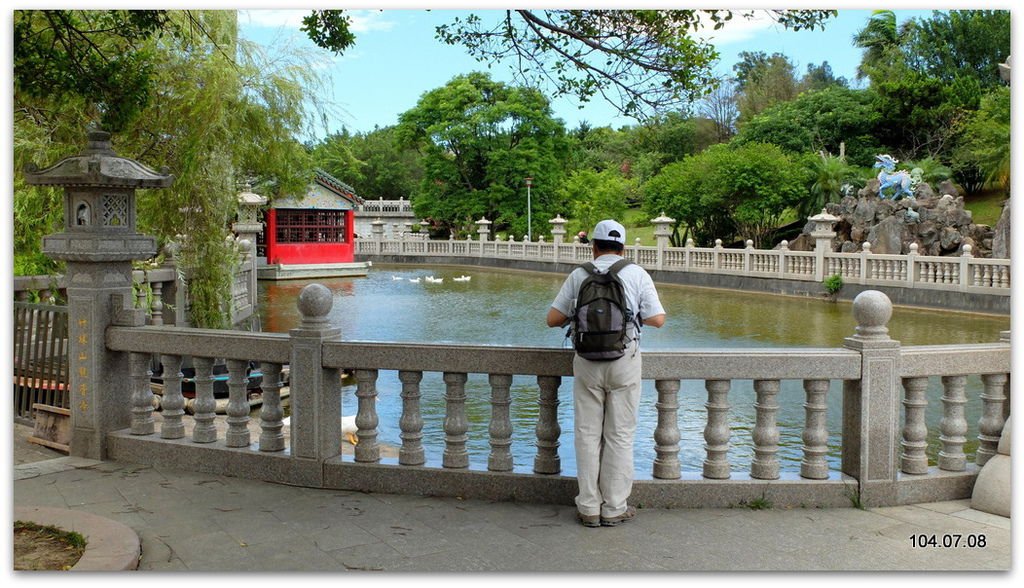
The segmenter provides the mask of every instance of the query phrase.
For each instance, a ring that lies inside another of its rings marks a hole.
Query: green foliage
[[[792,100],[798,93],[798,82],[795,76],[795,68],[786,56],[776,53],[769,57],[762,52],[750,53],[741,51],[740,56],[745,60],[733,67],[737,72],[737,81],[739,88],[737,103],[739,113],[738,122],[741,128],[749,120],[776,104]]]
[[[952,82],[959,78],[974,78],[986,90],[1003,86],[998,67],[1010,55],[1011,35],[1011,15],[1009,10],[952,10],[948,11],[934,11],[932,18],[916,21],[904,44],[904,50],[909,67],[947,82]]]
[[[570,222],[568,228],[570,235],[583,231],[590,232],[599,220],[608,218],[623,219],[627,208],[626,202],[630,194],[636,191],[637,185],[635,180],[625,178],[616,170],[609,169],[601,172],[589,170],[579,170],[570,174],[559,190],[559,199],[568,204]]]
[[[488,22],[474,14],[437,28],[437,38],[450,45],[462,45],[479,61],[488,63],[508,59],[512,64],[516,81],[534,87],[550,83],[554,96],[571,95],[584,103],[596,96],[603,97],[625,115],[643,118],[651,114],[684,107],[704,94],[717,83],[712,69],[718,56],[715,48],[693,33],[710,25],[716,30],[726,26],[735,16],[731,10],[510,10],[502,13],[503,18]],[[819,26],[836,11],[768,11],[771,17],[784,26],[797,30]],[[755,11],[736,11],[741,18],[753,18]]]
[[[807,172],[800,162],[795,162],[777,146],[759,143],[748,143],[736,146],[716,145],[703,152],[667,166],[644,186],[646,211],[653,215],[664,212],[691,231],[698,244],[709,243],[716,238],[727,239],[734,236],[753,240],[757,247],[770,238],[787,208],[797,205],[806,195]]]
[[[974,167],[981,171],[988,182],[996,183],[1009,193],[1011,164],[1010,88],[1002,87],[994,90],[983,98],[979,109],[968,119],[964,129],[964,140],[954,154],[955,165],[969,168]]]
[[[865,50],[857,70],[857,79],[871,78],[872,84],[877,80],[888,76],[894,69],[904,65],[905,57],[901,50],[901,46],[911,34],[909,30],[913,27],[912,20],[897,26],[896,14],[891,10],[874,10],[864,28],[857,32],[853,38],[853,46]]]
[[[299,29],[304,31],[315,44],[339,54],[352,46],[355,42],[355,36],[351,31],[351,19],[341,10],[315,10],[303,18],[303,26]]]
[[[810,156],[808,164],[810,171],[809,197],[805,198],[799,205],[799,218],[806,218],[815,214],[824,208],[826,203],[837,202],[841,199],[844,186],[854,183],[858,174],[858,170],[848,164],[843,157],[822,154],[815,156]]]
[[[14,79],[16,91],[35,98],[48,99],[54,95],[76,97],[88,104],[90,118],[100,121],[106,130],[120,131],[133,121],[148,104],[153,86],[153,49],[149,41],[171,25],[166,11],[140,10],[122,11],[19,10],[14,12]]]
[[[178,259],[189,282],[193,326],[223,327],[230,294],[232,266],[237,256],[225,238],[234,217],[240,181],[252,181],[267,196],[304,189],[311,176],[308,155],[294,138],[311,119],[305,111],[307,95],[315,95],[316,69],[302,57],[271,59],[236,38],[236,16],[233,11],[167,12],[164,30],[175,33],[135,40],[149,59],[151,92],[143,108],[111,138],[116,152],[158,169],[166,166],[176,178],[170,189],[138,192],[138,227],[141,232],[155,235],[161,245],[173,240],[183,245]],[[29,161],[44,166],[82,151],[93,104],[75,92],[59,92],[43,97],[16,86],[14,100],[16,251],[19,270],[37,272],[39,238],[60,228],[60,195],[25,186],[20,172]],[[116,32],[89,31],[89,42],[105,48],[118,39]],[[73,14],[83,20],[100,17],[92,12]]]
[[[313,148],[312,157],[319,167],[350,184],[361,197],[369,199],[382,198],[388,200],[409,199],[424,176],[419,154],[413,148],[405,148],[399,143],[395,127],[386,127],[366,133],[349,134],[345,129],[329,136]]]
[[[869,91],[848,89],[834,85],[822,90],[804,92],[793,100],[776,104],[742,126],[734,141],[741,143],[756,142],[771,143],[793,153],[822,152],[838,155],[843,144],[847,161],[852,165],[871,166],[875,155],[884,151],[873,134],[877,125],[882,124],[884,116],[875,109],[874,95]]]
[[[901,160],[907,160],[928,157],[941,157],[950,147],[957,135],[971,105],[963,103],[970,100],[970,96],[965,96],[954,86],[911,70],[904,70],[900,74],[871,82],[875,97],[873,108],[880,116],[883,122],[875,127],[875,135],[881,144],[889,146],[894,157]]]
[[[823,285],[828,295],[834,298],[842,288],[844,284],[842,276],[839,274],[835,274],[824,278]]]
[[[536,90],[510,86],[493,81],[483,72],[455,77],[443,87],[425,93],[414,108],[401,114],[397,134],[404,144],[418,147],[423,155],[424,177],[412,202],[418,216],[432,220],[436,226],[456,232],[474,230],[473,223],[482,216],[493,222],[492,230],[496,232],[507,230],[519,235],[526,234],[527,190],[524,178],[532,177],[531,203],[534,234],[539,234],[560,205],[554,195],[560,183],[566,146],[565,133],[561,121],[553,118],[548,100]]]
[[[921,169],[921,177],[922,181],[934,186],[952,177],[952,171],[949,167],[932,157],[928,157],[917,161],[901,162],[898,166],[899,169],[904,169],[910,171],[917,169]]]

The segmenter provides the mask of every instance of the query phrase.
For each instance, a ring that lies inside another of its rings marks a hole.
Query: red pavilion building
[[[354,222],[355,207],[362,202],[352,187],[321,170],[316,170],[314,180],[302,197],[282,197],[275,199],[265,214],[265,228],[258,244],[260,256],[265,262],[259,269],[259,279],[279,279],[366,275],[369,264],[354,262],[355,243]]]

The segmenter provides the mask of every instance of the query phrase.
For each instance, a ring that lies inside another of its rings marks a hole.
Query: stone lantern
[[[136,189],[166,188],[173,182],[172,176],[157,172],[139,162],[117,156],[110,147],[110,134],[102,131],[91,131],[88,135],[88,146],[82,155],[69,157],[46,169],[38,170],[33,166],[26,168],[25,179],[29,185],[64,186],[64,233],[43,237],[43,252],[55,260],[101,262],[146,259],[156,254],[155,238],[136,233]]]
[[[552,226],[551,232],[555,245],[561,245],[564,241],[566,233],[565,225],[569,222],[558,214],[555,218],[549,220],[549,222]]]
[[[252,303],[256,300],[257,286],[257,240],[264,230],[264,224],[261,213],[263,206],[267,204],[268,199],[251,191],[251,185],[246,183],[237,198],[239,208],[236,222],[232,225],[232,229],[238,238],[240,243],[249,243],[246,249],[247,261],[251,270],[248,285],[248,300]]]
[[[834,229],[835,224],[840,220],[839,218],[827,213],[823,208],[820,214],[808,218],[814,225],[810,235],[815,241],[815,253],[816,257],[815,270],[815,278],[818,282],[824,279],[824,257],[826,252],[831,252],[832,248],[832,241],[836,236]]]
[[[111,148],[109,132],[90,131],[86,150],[80,155],[69,157],[41,171],[31,165],[25,172],[26,182],[31,185],[64,187],[64,232],[43,237],[43,251],[51,258],[67,262],[66,277],[69,320],[69,373],[71,417],[71,455],[102,460],[106,455],[107,432],[129,427],[132,394],[127,354],[107,351],[104,341],[105,331],[112,324],[142,324],[144,317],[132,311],[132,261],[151,258],[157,251],[155,238],[136,233],[136,189],[168,188],[174,179],[164,171],[158,172],[136,161],[117,156]]]
[[[484,217],[480,217],[482,218],[475,222],[478,226],[478,230],[479,238],[480,242],[486,242],[490,231],[489,227],[492,223]]]

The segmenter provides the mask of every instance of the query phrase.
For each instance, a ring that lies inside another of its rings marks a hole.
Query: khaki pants
[[[638,407],[641,394],[641,353],[631,350],[619,360],[601,362],[585,360],[576,355],[574,362],[574,417],[575,445],[579,493],[576,499],[577,510],[583,515],[599,515],[608,518],[622,514],[626,509],[634,478],[633,445],[638,416]]]

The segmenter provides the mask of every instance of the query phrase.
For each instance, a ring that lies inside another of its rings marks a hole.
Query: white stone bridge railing
[[[417,493],[572,504],[576,479],[561,474],[559,404],[571,395],[572,351],[564,349],[346,342],[326,322],[333,295],[323,286],[310,285],[300,295],[301,326],[287,334],[247,333],[150,326],[124,319],[105,331],[106,352],[123,356],[128,374],[110,375],[129,384],[106,393],[122,396],[99,403],[111,411],[103,430],[94,431],[110,458],[317,487],[398,493]],[[840,349],[788,348],[728,350],[649,351],[644,353],[643,379],[655,382],[657,421],[653,438],[637,438],[637,444],[652,444],[656,454],[649,479],[642,472],[634,488],[634,500],[652,506],[727,506],[764,497],[777,505],[835,506],[898,504],[969,497],[979,467],[993,453],[1008,414],[1009,338],[988,344],[902,348],[886,334],[891,305],[883,293],[862,292],[853,305],[858,328]],[[527,472],[513,466],[510,386],[514,376],[536,382],[535,454]],[[702,380],[706,396],[703,436],[704,459],[700,465],[680,461],[679,392],[683,380]],[[469,374],[486,374],[490,388],[487,469],[470,467],[466,382]],[[378,441],[377,382],[381,371],[397,371],[401,386],[401,417],[384,425],[401,431],[401,444],[386,458]],[[341,370],[354,370],[356,382],[358,442],[351,456],[341,453]],[[799,381],[803,389],[803,422],[778,423],[780,384]],[[977,445],[967,438],[966,377],[981,375],[983,415],[977,425]],[[215,415],[211,371],[214,357],[227,360],[230,396],[226,417]],[[737,384],[752,381],[755,419],[749,431],[731,417]],[[253,419],[246,398],[246,368],[250,359],[262,363],[264,405]],[[780,427],[799,427],[802,457],[798,468],[779,462]],[[194,415],[185,414],[178,369],[187,355],[197,370]],[[164,380],[162,410],[156,419],[148,370],[152,353],[162,357]],[[444,405],[443,431],[426,430],[421,404]],[[280,396],[283,366],[289,365],[290,427],[283,426]],[[930,446],[925,411],[940,404],[939,449]],[[444,398],[420,390],[424,373],[443,373]],[[740,437],[754,446],[750,463],[737,463],[730,443]],[[829,407],[841,407],[840,430],[827,430]],[[942,378],[942,398],[927,398],[928,381]],[[444,437],[439,463],[436,447],[424,447],[423,436]],[[837,450],[842,455],[838,467],[831,465],[826,455]]]
[[[1010,259],[973,258],[969,244],[958,257],[924,256],[916,253],[916,243],[907,255],[873,254],[868,242],[860,253],[843,253],[828,251],[790,251],[785,241],[776,249],[755,249],[749,240],[745,249],[726,249],[719,243],[714,247],[695,247],[691,243],[683,247],[629,245],[624,255],[646,269],[778,279],[820,283],[825,277],[840,275],[845,283],[872,286],[929,289],[986,294],[1010,297]],[[555,243],[514,241],[442,240],[424,240],[411,237],[403,239],[359,239],[355,253],[361,256],[402,258],[409,257],[518,259],[552,263],[581,263],[592,259],[591,245],[575,243]]]

